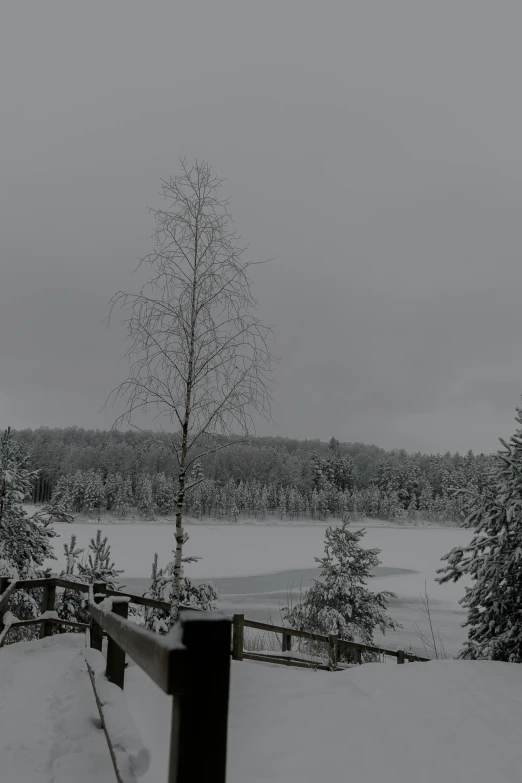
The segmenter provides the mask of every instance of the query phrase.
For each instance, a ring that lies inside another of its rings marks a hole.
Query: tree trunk
[[[183,513],[185,486],[185,471],[184,468],[180,471],[178,478],[179,484],[176,509],[176,524],[175,537],[176,545],[174,553],[173,572],[170,618],[171,624],[175,623],[178,617],[179,611],[182,577],[183,577],[183,567],[182,558],[184,538],[183,521],[182,517]]]
[[[182,430],[182,439],[179,462],[178,491],[176,510],[176,530],[175,534],[176,546],[174,556],[172,591],[171,599],[170,622],[172,626],[178,620],[183,569],[182,558],[184,539],[184,533],[182,521],[186,481],[186,468],[188,448],[188,439],[192,397],[195,347],[195,328],[196,324],[195,309],[197,282],[196,272],[197,266],[199,232],[196,218],[194,265],[194,275],[192,283],[191,312],[191,326],[185,401],[185,412]]]

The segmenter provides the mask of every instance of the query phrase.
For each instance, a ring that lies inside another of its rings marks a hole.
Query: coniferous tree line
[[[479,492],[486,486],[488,469],[492,463],[493,456],[473,453],[435,455],[409,454],[403,450],[387,451],[362,444],[342,444],[333,439],[327,444],[316,441],[300,441],[278,438],[255,438],[248,444],[239,442],[202,460],[196,467],[204,478],[186,497],[186,511],[193,516],[235,519],[241,517],[293,519],[325,519],[330,516],[342,518],[360,515],[394,520],[419,519],[460,522],[464,519],[463,502],[453,494],[456,488],[476,488]],[[172,511],[177,488],[175,458],[168,446],[171,434],[148,435],[144,433],[87,431],[78,428],[60,429],[42,428],[15,433],[16,440],[28,448],[31,468],[41,470],[39,488],[32,491],[35,503],[43,481],[48,489],[45,501],[65,500],[68,511],[83,514],[109,513],[123,518],[132,511],[144,518],[169,515]]]

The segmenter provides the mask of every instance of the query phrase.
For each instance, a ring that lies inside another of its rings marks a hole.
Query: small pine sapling
[[[109,589],[116,590],[121,589],[118,580],[118,576],[124,571],[116,569],[114,562],[112,562],[110,548],[107,537],[102,538],[102,531],[97,529],[96,538],[91,539],[88,548],[90,551],[86,559],[78,563],[78,568],[81,580],[91,584],[98,582],[104,582]]]
[[[380,628],[381,632],[398,627],[386,613],[387,604],[394,594],[387,592],[375,593],[367,589],[366,582],[372,578],[374,569],[379,563],[379,549],[363,549],[359,544],[366,530],[350,531],[344,521],[340,527],[327,528],[325,536],[325,556],[316,560],[320,566],[320,576],[296,605],[283,611],[283,617],[290,626],[296,629],[323,634],[338,634],[340,638],[372,645],[374,629]],[[342,651],[342,659],[352,662],[353,651]]]
[[[84,594],[74,590],[63,589],[59,588],[57,592],[55,608],[59,617],[64,620],[89,624],[89,614],[87,610],[87,601]],[[79,557],[85,550],[76,547],[77,539],[73,533],[69,544],[64,544],[64,552],[66,559],[66,564],[65,569],[60,573],[60,578],[73,582],[84,581],[75,571]],[[59,627],[57,632],[83,632],[82,629],[75,629],[65,626]]]

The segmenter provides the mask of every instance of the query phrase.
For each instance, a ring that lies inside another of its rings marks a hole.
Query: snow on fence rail
[[[0,647],[4,642],[11,627],[41,624],[40,636],[51,635],[53,624],[72,625],[86,629],[87,640],[85,659],[118,783],[134,783],[148,768],[148,755],[134,726],[122,694],[125,671],[125,655],[131,657],[166,694],[172,696],[172,723],[168,783],[225,783],[230,669],[231,618],[215,612],[182,611],[177,623],[166,637],[156,634],[128,620],[128,602],[168,609],[168,604],[107,590],[105,584],[97,583],[92,586],[53,577],[46,579],[11,581],[0,578]],[[55,590],[57,586],[88,593],[89,626],[61,621],[54,613]],[[26,621],[17,621],[8,610],[9,600],[15,589],[44,588],[41,617]],[[104,634],[108,637],[106,662],[100,658]]]

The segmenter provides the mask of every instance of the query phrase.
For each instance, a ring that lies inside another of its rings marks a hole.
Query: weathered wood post
[[[292,637],[291,632],[283,632],[282,637],[282,651],[285,652],[287,651],[291,651],[292,647]]]
[[[91,617],[90,620],[90,647],[102,651],[103,633],[102,627]],[[93,590],[94,602],[98,604],[102,602],[106,593],[106,587],[105,583],[100,582],[93,584]]]
[[[188,612],[180,616],[182,643],[187,649],[187,666],[183,676],[183,694],[173,695],[171,740],[168,783],[226,783],[226,767],[230,665],[230,650],[231,620],[217,613]],[[170,682],[175,681],[176,660],[173,655]]]
[[[41,606],[41,613],[42,615],[50,611],[54,611],[55,607],[56,586],[54,582],[44,586],[43,591],[43,596]],[[52,635],[53,623],[45,621],[40,626],[39,639]]]
[[[354,662],[357,664],[361,665],[362,663],[362,651],[359,647],[354,650]]]
[[[404,664],[405,662],[405,652],[402,650],[397,650],[397,664]]]
[[[339,655],[339,636],[336,634],[329,634],[329,667],[330,671],[335,671],[337,670]]]
[[[241,661],[243,660],[244,642],[244,614],[234,614],[233,619],[233,635],[232,656],[233,660]]]
[[[124,686],[125,662],[125,651],[109,636],[108,640],[106,674],[107,679],[119,687],[123,690]],[[112,611],[117,615],[124,618],[128,618],[128,609],[129,603],[127,598],[112,597],[113,602]]]

